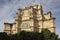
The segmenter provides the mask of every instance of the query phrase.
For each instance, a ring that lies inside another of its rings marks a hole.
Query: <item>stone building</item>
[[[52,32],[55,32],[55,18],[53,18],[51,12],[50,11],[45,14],[43,14],[42,6],[40,5],[31,5],[33,6],[25,7],[22,9],[19,8],[17,14],[16,12],[16,17],[15,15],[14,20],[15,18],[14,23],[4,23],[5,27],[4,31],[8,34],[14,34],[19,32],[23,30],[31,32],[37,32],[35,31],[40,32],[41,32],[42,28],[46,28]]]

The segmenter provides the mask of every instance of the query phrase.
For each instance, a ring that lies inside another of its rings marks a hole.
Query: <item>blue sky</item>
[[[56,23],[55,27],[56,25],[56,33],[60,35],[60,0],[0,0],[0,32],[3,32],[4,30],[4,22],[7,22],[12,23],[14,20],[14,15],[15,17],[17,10],[18,12],[18,8],[22,8],[22,7],[31,5],[36,4],[40,4],[44,7],[43,8],[44,13],[48,13],[46,12],[51,11],[54,18],[55,17],[56,18],[55,23],[56,21],[55,25]]]

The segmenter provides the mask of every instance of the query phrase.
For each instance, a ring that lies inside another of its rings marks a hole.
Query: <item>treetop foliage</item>
[[[8,34],[4,32],[0,32],[0,40],[60,40],[60,38],[57,37],[59,36],[54,33],[52,33],[47,29],[43,29],[40,33],[38,32],[32,32],[22,31],[19,33],[12,35],[13,34],[7,35]]]

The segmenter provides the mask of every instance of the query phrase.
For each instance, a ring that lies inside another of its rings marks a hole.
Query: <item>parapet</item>
[[[42,5],[38,4],[34,4],[34,5],[24,7],[24,9],[19,8],[18,10],[20,10],[20,11],[32,8],[38,9],[42,9]]]

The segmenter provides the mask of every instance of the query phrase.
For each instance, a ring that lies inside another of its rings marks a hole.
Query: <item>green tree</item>
[[[45,40],[49,40],[51,33],[48,29],[42,29],[41,33],[41,35],[42,33],[45,38]]]
[[[9,40],[9,35],[8,37],[7,33],[3,32],[0,32],[0,40]]]
[[[50,38],[52,40],[58,40],[58,35],[54,34],[56,33],[51,33]]]
[[[44,29],[40,32],[42,33],[36,32],[30,32],[22,31],[19,33],[12,35],[8,35],[4,32],[0,32],[0,40],[60,40],[60,38],[57,37],[59,36],[54,33],[51,33],[48,29]]]
[[[52,33],[47,29],[43,29],[41,32],[45,38],[45,40],[57,40],[58,39],[58,35],[54,34],[56,33]]]

